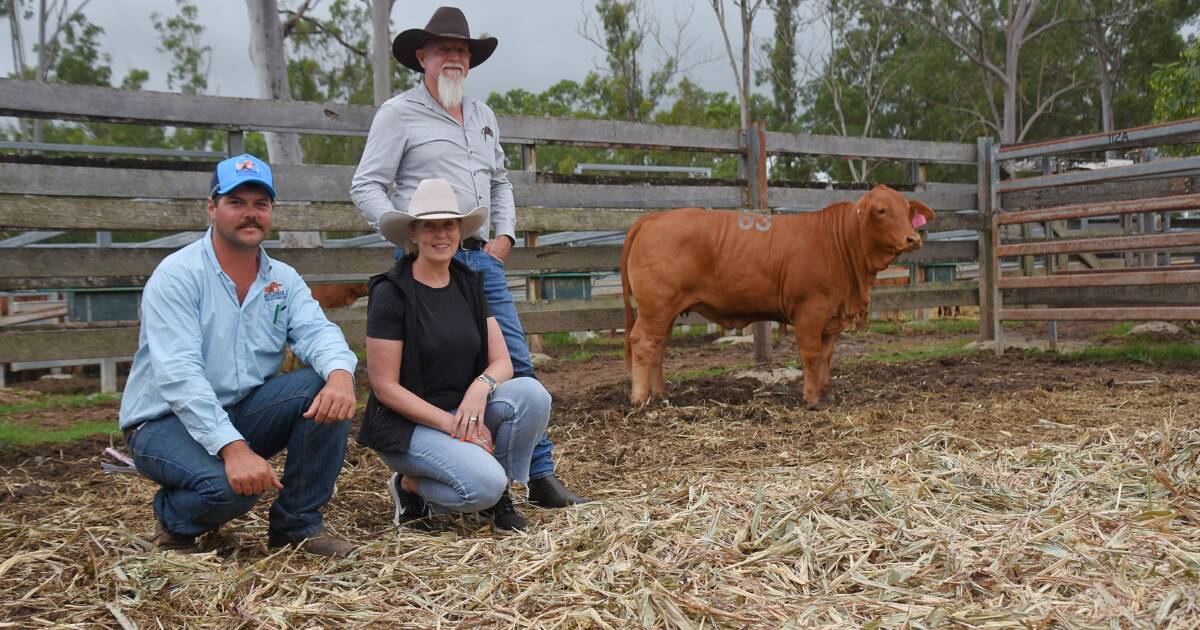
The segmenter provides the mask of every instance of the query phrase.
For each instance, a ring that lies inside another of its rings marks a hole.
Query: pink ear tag
[[[922,214],[918,213],[914,215],[912,221],[912,225],[914,229],[921,227],[927,223],[927,218]]]

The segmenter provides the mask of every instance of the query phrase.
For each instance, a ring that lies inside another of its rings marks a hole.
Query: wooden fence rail
[[[538,174],[532,170],[510,170],[520,230],[530,232],[627,230],[639,216],[658,209],[688,206],[743,209],[754,204],[803,211],[858,197],[863,191],[765,184],[765,155],[805,155],[952,164],[976,164],[980,153],[975,145],[775,133],[748,136],[739,131],[636,123],[501,115],[498,121],[505,144],[522,145],[530,168],[534,145],[616,147],[742,155],[742,179],[649,181],[607,178],[598,183]],[[210,179],[211,163],[172,164],[170,168],[124,168],[16,162],[0,163],[0,228],[31,230],[201,231],[208,226],[201,195]],[[173,94],[0,79],[0,116],[215,129],[230,132],[230,146],[240,147],[246,131],[280,131],[307,134],[364,136],[376,111],[373,107]],[[80,246],[0,248],[0,290],[60,289],[140,286],[170,249]],[[353,166],[277,165],[273,169],[281,186],[273,224],[279,230],[364,233],[368,229],[348,195]],[[136,342],[136,325],[118,323],[0,329],[0,363],[49,359],[86,359],[130,354]],[[311,282],[356,281],[387,269],[392,258],[389,247],[273,249],[270,254],[292,265]],[[624,327],[621,303],[600,299],[587,301],[521,304],[522,321],[528,333]],[[619,269],[619,246],[551,247],[515,248],[506,267],[513,273],[610,272]],[[905,193],[940,212],[929,231],[978,230],[990,225],[980,211],[978,185],[915,181],[915,189]],[[874,308],[884,310],[979,304],[980,289],[973,283],[881,289],[875,293]],[[981,257],[975,241],[932,242],[899,262],[974,261]],[[361,312],[336,315],[351,340],[361,340],[363,324]],[[751,178],[763,184],[765,191],[750,191]]]

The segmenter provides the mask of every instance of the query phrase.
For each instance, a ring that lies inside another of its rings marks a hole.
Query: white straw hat
[[[377,227],[381,235],[389,241],[402,247],[407,247],[411,245],[408,228],[414,220],[461,219],[460,238],[466,238],[480,229],[488,221],[488,209],[480,205],[464,215],[459,208],[457,198],[449,182],[443,179],[425,179],[420,182],[410,201],[407,212],[396,210],[385,212],[379,219]]]

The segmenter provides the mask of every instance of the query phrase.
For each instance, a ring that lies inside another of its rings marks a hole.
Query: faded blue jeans
[[[331,497],[343,463],[350,422],[317,423],[301,417],[326,382],[310,368],[274,376],[227,410],[231,420],[254,452],[267,459],[284,449],[288,450],[281,482],[284,486],[268,512],[270,534],[294,541],[316,534],[324,527],[320,510]],[[188,432],[176,416],[168,415],[139,425],[129,444],[137,470],[162,486],[152,500],[157,520],[171,533],[188,536],[201,535],[249,511],[260,497],[235,494],[228,482],[223,461],[205,450]]]
[[[421,425],[415,427],[408,449],[405,453],[380,452],[380,456],[390,468],[403,475],[418,477],[420,495],[430,503],[453,512],[475,512],[494,506],[511,481],[529,482],[531,456],[536,442],[545,431],[550,416],[551,396],[537,380],[529,377],[518,377],[500,384],[487,403],[484,420],[493,437],[494,455],[472,443],[460,441],[439,430]]]
[[[530,352],[505,275],[503,263],[483,250],[459,250],[455,255],[456,259],[483,276],[485,297],[491,313],[497,320],[505,339],[514,371],[514,377],[526,377],[535,378]],[[543,433],[535,447],[530,472],[530,479],[537,479],[554,475],[553,446],[547,433]],[[403,255],[403,249],[396,249],[396,259]]]

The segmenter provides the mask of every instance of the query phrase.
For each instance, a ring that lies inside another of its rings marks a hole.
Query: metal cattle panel
[[[1200,137],[1200,118],[1188,121],[996,149],[991,153],[994,162],[1043,156],[1043,171],[1039,176],[990,182],[992,197],[1013,209],[998,208],[991,220],[994,242],[989,275],[995,289],[996,354],[1003,353],[1002,329],[997,322],[1008,320],[1041,321],[1124,321],[1200,319],[1200,305],[1196,305],[1200,273],[1195,264],[1175,265],[1171,252],[1190,251],[1200,244],[1200,232],[1171,227],[1172,214],[1200,208],[1200,196],[1189,186],[1146,185],[1198,175],[1200,157],[1173,159],[1055,174],[1049,157],[1130,147],[1149,147],[1193,141]],[[1120,217],[1120,227],[1115,230],[1087,230],[1082,226],[1101,217]],[[1003,257],[1024,257],[1017,276],[1005,277],[1002,270]],[[1082,238],[1073,238],[1065,222],[1080,220]],[[1071,270],[1069,255],[1079,258],[1087,270]],[[1014,238],[1013,228],[1020,226],[1019,242],[1002,242]],[[1002,297],[1018,303],[1019,307],[1004,307]],[[1034,257],[1045,256],[1045,265],[1039,270]],[[1119,256],[1103,258],[1096,253],[1121,252]],[[1041,236],[1034,237],[1034,227],[1040,227]],[[1020,209],[1026,203],[1037,209]]]

